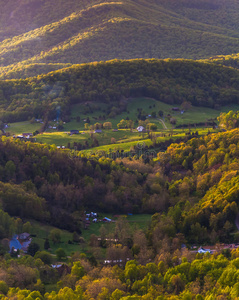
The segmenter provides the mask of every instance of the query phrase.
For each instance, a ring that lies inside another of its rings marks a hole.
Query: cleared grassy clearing
[[[85,124],[88,117],[90,120],[89,126],[98,122],[103,123],[106,121],[112,122],[112,126],[116,129],[120,120],[128,118],[135,122],[134,127],[138,127],[137,120],[140,109],[143,115],[150,115],[155,111],[157,118],[148,117],[149,121],[157,125],[158,129],[155,133],[157,137],[157,142],[163,141],[169,138],[176,138],[185,135],[185,130],[200,130],[195,124],[202,123],[206,124],[211,120],[217,118],[221,112],[227,112],[231,110],[239,110],[239,105],[225,106],[218,110],[202,107],[192,107],[189,111],[185,111],[182,115],[180,111],[173,111],[172,109],[174,106],[149,98],[128,99],[126,111],[112,118],[103,119],[109,110],[109,105],[104,103],[92,103],[85,105],[80,104],[72,106],[71,122],[64,124],[63,131],[57,131],[53,129],[49,129],[45,132],[36,136],[36,141],[40,143],[54,144],[58,146],[71,146],[73,149],[74,143],[81,143],[83,146],[86,142],[90,146],[91,150],[85,150],[84,153],[91,153],[97,151],[102,151],[129,150],[142,141],[148,146],[152,145],[147,133],[139,133],[135,130],[120,130],[116,131],[110,130],[103,130],[102,133],[96,133],[92,130],[85,130]],[[27,121],[9,124],[11,126],[5,130],[12,134],[20,134],[24,132],[33,132],[40,129],[41,123],[31,123]],[[170,123],[168,115],[176,119],[176,126],[185,124],[182,129],[174,129]],[[158,116],[159,111],[162,111],[164,116],[162,118],[169,130],[165,130]],[[74,135],[66,134],[73,129],[80,130],[80,134]],[[99,147],[91,148],[95,139],[99,142]],[[200,134],[206,134],[209,129],[204,129]],[[80,117],[80,122],[77,122],[77,117]],[[56,125],[56,122],[52,122],[51,125]],[[165,137],[158,136],[165,134]],[[169,134],[173,136],[168,137]]]
[[[83,150],[80,152],[88,156],[89,155],[102,155],[105,153],[109,154],[111,152],[124,150],[125,151],[129,151],[133,149],[134,148],[143,154],[145,146],[149,146],[153,145],[153,141],[146,137],[148,136],[145,132],[145,138],[140,140],[134,141],[125,141],[120,143],[95,147],[85,150]],[[175,140],[179,138],[184,138],[189,131],[188,129],[173,129],[167,131],[157,132],[153,133],[156,135],[156,143],[165,142],[165,141],[170,139]],[[197,131],[199,135],[204,135],[209,133],[207,132],[215,132],[218,130],[212,130],[212,128],[192,128],[191,132],[196,131]],[[161,135],[166,135],[164,136]]]
[[[31,124],[29,121],[25,121],[23,122],[19,122],[7,124],[10,126],[4,130],[12,135],[15,134],[29,133],[33,133],[35,131],[40,129],[41,125],[40,123],[35,123]]]
[[[152,115],[152,112],[156,112],[157,117],[155,118],[149,117],[149,121],[157,124],[159,130],[164,129],[160,121],[159,123],[159,118],[163,119],[166,125],[169,129],[172,128],[167,115],[171,115],[172,117],[176,119],[176,125],[191,124],[201,123],[201,122],[205,123],[212,119],[217,118],[221,112],[227,112],[231,110],[239,110],[239,105],[233,105],[221,107],[220,110],[213,109],[204,107],[193,107],[189,110],[181,114],[181,112],[175,112],[171,109],[175,107],[181,107],[176,105],[170,105],[154,99],[148,98],[137,98],[133,99],[129,99],[127,106],[127,111],[115,116],[114,118],[107,117],[105,120],[102,119],[106,112],[109,105],[101,103],[92,104],[93,113],[85,113],[86,108],[85,105],[79,104],[72,106],[72,110],[71,121],[64,125],[64,130],[69,131],[72,129],[85,130],[84,125],[86,122],[87,116],[90,120],[89,126],[98,122],[101,123],[108,121],[112,123],[113,128],[117,128],[117,124],[123,119],[129,118],[135,122],[134,126],[137,127],[137,123],[136,122],[138,118],[139,110],[142,109],[142,114],[147,115]],[[163,117],[159,117],[158,114],[159,110],[163,112]],[[75,121],[77,116],[80,116],[80,122]]]
[[[73,135],[72,136],[67,133],[63,132],[55,132],[53,133],[43,133],[36,136],[36,141],[40,143],[54,144],[58,146],[67,146],[68,143],[81,142],[85,142],[83,141],[88,140],[90,135],[89,134],[81,135],[83,134]]]
[[[126,140],[140,140],[145,138],[146,134],[142,135],[137,132],[132,132],[129,130],[120,130],[116,132],[114,132],[110,130],[103,130],[103,132],[99,134],[97,133],[91,133],[88,131],[84,131],[84,135],[81,131],[79,134],[69,135],[69,134],[65,132],[43,133],[36,136],[36,141],[42,143],[54,144],[58,146],[59,145],[67,146],[69,142],[70,142],[72,146],[74,142],[79,143],[79,142],[84,144],[85,140],[86,141],[91,145],[94,139],[96,139],[99,141],[99,145],[103,145],[110,144],[112,143],[111,139],[113,138],[118,142],[120,143],[125,141]]]
[[[91,236],[93,234],[100,236],[100,229],[103,224],[108,233],[113,233],[115,226],[115,222],[107,223],[100,222],[96,223],[91,223],[88,229],[82,229],[82,233],[81,236],[85,239],[85,243],[78,244],[74,243],[69,245],[68,241],[72,241],[73,234],[70,232],[65,230],[61,230],[61,242],[55,244],[50,240],[51,253],[54,254],[58,248],[63,248],[68,256],[72,254],[72,252],[82,252],[86,253],[91,250],[88,244]],[[32,235],[36,235],[36,237],[33,237],[33,242],[40,244],[40,250],[44,250],[44,243],[46,238],[49,238],[50,231],[56,227],[44,224],[31,220],[30,221],[32,225],[31,232]],[[132,230],[139,229],[146,230],[150,224],[151,218],[151,214],[140,214],[138,215],[124,215],[126,221],[128,221],[130,226]],[[110,218],[115,221],[116,221],[118,217],[108,214],[99,214],[99,220],[106,216]]]

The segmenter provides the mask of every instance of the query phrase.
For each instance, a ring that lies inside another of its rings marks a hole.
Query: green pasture
[[[71,110],[71,121],[65,124],[63,131],[69,131],[73,129],[85,130],[84,124],[86,123],[87,116],[90,120],[89,125],[93,125],[98,122],[101,123],[108,121],[112,123],[113,128],[117,128],[117,124],[123,119],[129,118],[129,119],[134,121],[134,127],[138,127],[137,118],[140,109],[142,109],[142,114],[146,115],[150,115],[154,112],[156,112],[157,116],[156,118],[148,117],[149,121],[156,124],[158,126],[158,130],[164,129],[159,119],[159,118],[163,119],[168,129],[173,128],[169,121],[168,115],[176,119],[176,126],[185,124],[187,127],[187,124],[206,123],[213,119],[215,119],[219,116],[221,112],[227,112],[231,110],[239,110],[239,105],[233,105],[221,107],[219,110],[203,107],[193,107],[189,110],[185,111],[182,115],[180,111],[176,112],[171,109],[174,107],[181,107],[178,105],[171,105],[149,98],[135,98],[133,99],[129,99],[127,105],[127,111],[113,117],[107,117],[107,109],[110,105],[103,103],[93,103],[89,105],[92,107],[92,112],[85,113],[87,106],[83,104],[72,105]],[[159,117],[158,113],[160,110],[164,112],[164,117]],[[80,118],[80,122],[75,121],[78,115]],[[49,132],[55,131],[51,129],[46,130]],[[106,119],[101,119],[105,115]],[[115,107],[117,107],[117,103],[115,103]],[[54,122],[53,125],[57,125]]]
[[[33,237],[33,242],[35,242],[40,245],[40,250],[44,250],[44,243],[46,238],[49,238],[50,231],[55,228],[55,227],[48,225],[46,225],[32,220],[30,221],[32,225],[31,232],[32,235],[36,235],[36,237]],[[51,252],[53,255],[58,248],[63,248],[67,254],[68,255],[69,255],[73,252],[80,251],[80,246],[76,244],[68,244],[69,239],[70,240],[72,241],[73,234],[72,233],[65,230],[60,230],[61,232],[61,242],[55,244],[50,240],[49,239]]]
[[[14,134],[16,135],[24,133],[33,133],[35,131],[40,129],[41,125],[41,123],[31,123],[28,121],[23,121],[25,122],[8,123],[9,127],[4,130],[12,135]]]
[[[90,148],[92,149],[83,150],[80,152],[86,155],[90,155],[94,154],[97,155],[103,153],[103,152],[108,153],[113,152],[119,150],[119,151],[123,150],[125,151],[129,151],[135,146],[139,148],[140,149],[146,145],[148,146],[152,145],[152,141],[150,139],[146,139],[142,141],[137,140],[139,141],[126,142],[124,143],[107,145],[96,147]]]
[[[157,114],[159,110],[169,113],[172,109],[173,105],[168,105],[162,102],[153,99],[147,98],[139,98],[133,99],[128,100],[127,111],[120,114],[112,118],[108,117],[104,120],[102,119],[103,115],[107,116],[106,111],[109,105],[101,103],[97,103],[97,107],[94,111],[94,104],[92,113],[85,113],[85,105],[81,104],[76,104],[71,107],[72,114],[71,115],[71,122],[64,124],[64,130],[69,131],[72,129],[85,130],[84,125],[86,122],[85,121],[89,116],[90,121],[89,125],[93,125],[98,122],[101,123],[108,121],[112,123],[113,128],[117,129],[117,124],[123,119],[129,118],[135,122],[135,128],[139,125],[136,123],[138,114],[138,109],[141,108],[143,114],[150,115],[154,110]],[[150,118],[150,121],[156,123],[159,129],[163,128],[162,124],[157,119]],[[80,122],[76,122],[76,116],[80,116]],[[117,107],[117,103],[115,103],[115,107]]]
[[[37,135],[36,138],[36,142],[41,143],[51,144],[55,144],[57,146],[67,146],[68,143],[74,144],[72,143],[77,142],[83,142],[90,139],[90,134],[85,134],[69,135],[68,133],[64,132],[54,132],[52,133],[42,133]]]
[[[132,132],[129,130],[121,130],[114,132],[111,130],[103,130],[102,133],[96,133],[89,131],[82,131],[78,134],[71,135],[67,132],[52,132],[48,133],[48,132],[43,133],[36,136],[36,141],[40,143],[54,144],[58,146],[66,146],[70,142],[72,146],[74,142],[83,143],[87,140],[90,146],[92,144],[94,139],[98,140],[100,145],[107,145],[112,143],[111,139],[114,138],[118,144],[127,141],[137,141],[145,138],[146,134],[143,135],[137,132]]]
[[[207,123],[214,118],[215,121],[221,112],[227,112],[231,110],[239,110],[239,105],[225,106],[218,110],[202,107],[192,107],[189,111],[185,111],[182,115],[180,111],[177,112],[171,111],[174,106],[149,98],[128,99],[127,111],[120,114],[113,118],[109,118],[102,120],[103,115],[105,115],[110,104],[100,103],[90,103],[91,111],[86,105],[82,104],[73,105],[71,109],[71,121],[64,124],[64,128],[61,132],[53,129],[49,129],[45,132],[36,136],[36,141],[40,143],[54,144],[57,146],[63,146],[67,147],[69,142],[72,148],[74,142],[83,144],[87,141],[91,148],[94,140],[98,139],[99,147],[93,148],[84,151],[85,153],[97,151],[102,151],[129,150],[140,142],[144,141],[149,147],[152,143],[148,138],[147,133],[138,133],[135,128],[133,131],[125,129],[116,131],[110,130],[103,130],[100,134],[90,130],[85,130],[84,126],[86,118],[90,118],[90,126],[97,122],[102,123],[106,121],[112,122],[113,128],[116,128],[121,119],[126,119],[127,117],[135,122],[134,127],[139,126],[136,122],[140,108],[144,115],[151,115],[155,110],[157,118],[149,118],[150,122],[155,123],[158,127],[156,134],[158,137],[162,134],[173,134],[172,139],[177,135],[185,135],[184,130],[196,130],[194,124],[201,123]],[[33,132],[40,129],[41,123],[34,123],[32,124],[28,121],[8,124],[11,126],[5,130],[11,134],[20,134],[26,132]],[[177,120],[174,126],[187,124],[181,129],[174,129],[169,121],[168,114]],[[158,113],[161,110],[164,114],[164,121],[168,129],[164,129],[162,124],[159,120]],[[73,129],[80,130],[80,134],[74,135],[68,133]],[[50,125],[57,126],[56,122],[51,121]],[[80,123],[75,119],[80,116]]]
[[[90,250],[89,243],[90,237],[93,233],[98,236],[100,235],[100,229],[103,224],[108,233],[113,233],[115,226],[115,222],[119,216],[114,216],[110,214],[100,214],[98,219],[101,219],[105,217],[111,218],[114,222],[107,223],[99,222],[95,223],[91,223],[88,229],[82,229],[82,233],[81,235],[84,239],[86,243],[76,244],[69,244],[68,241],[72,241],[73,233],[65,230],[60,230],[61,234],[61,242],[55,244],[49,239],[51,251],[53,255],[58,248],[63,248],[68,256],[72,254],[72,252],[87,252]],[[31,234],[37,236],[33,238],[33,242],[40,244],[40,250],[44,250],[44,243],[46,238],[49,238],[50,231],[56,227],[48,225],[32,220],[30,220],[32,226],[31,229]],[[137,215],[123,215],[128,222],[132,230],[138,229],[147,230],[151,220],[152,215],[148,214],[141,214]]]
[[[211,120],[215,120],[217,123],[217,118],[220,114],[222,112],[228,112],[231,110],[239,110],[239,105],[233,105],[229,106],[225,106],[218,110],[202,107],[197,107],[193,106],[190,110],[186,111],[182,114],[179,112],[171,112],[172,117],[176,118],[177,122],[176,123],[176,127],[177,125],[190,124],[195,124],[203,122],[207,123],[207,122]],[[168,120],[165,120],[165,123],[168,124]]]
[[[95,147],[85,150],[83,150],[79,151],[87,156],[90,155],[102,155],[104,152],[108,154],[111,152],[119,151],[123,150],[125,151],[129,151],[135,147],[136,145],[136,150],[142,150],[142,154],[143,154],[143,150],[145,146],[150,146],[154,143],[148,138],[148,136],[147,132],[143,134],[145,135],[141,134],[140,139],[134,140],[127,139],[119,143],[115,144],[105,145],[97,147]],[[187,135],[185,134],[189,132],[189,129],[173,129],[169,130],[160,132],[153,132],[156,136],[156,143],[163,142],[170,139],[174,140],[185,137]],[[199,135],[204,135],[209,133],[207,132],[215,132],[218,130],[214,130],[210,127],[206,128],[191,128],[190,131],[193,132],[197,131]]]
[[[85,130],[85,134],[79,133],[72,136],[65,132],[45,133],[40,134],[36,136],[36,141],[40,143],[53,144],[57,146],[67,146],[69,142],[73,148],[74,142],[84,144],[86,140],[90,146],[91,146],[95,137],[99,142],[99,146],[90,148],[86,150],[82,150],[81,152],[87,155],[100,153],[101,152],[105,152],[107,153],[119,150],[129,151],[135,147],[141,150],[145,145],[150,146],[154,143],[148,138],[148,133],[140,133],[133,131],[127,130],[121,130],[114,132],[111,130],[103,130],[101,134],[95,133],[91,134],[86,131]],[[189,130],[188,128],[186,129],[173,129],[167,130],[157,131],[153,133],[156,137],[156,142],[163,142],[169,139],[183,138]],[[198,131],[199,135],[204,135],[208,133],[208,131],[213,132],[212,128],[196,128],[192,127],[190,130],[193,131]],[[112,143],[112,138],[115,138],[116,143]]]

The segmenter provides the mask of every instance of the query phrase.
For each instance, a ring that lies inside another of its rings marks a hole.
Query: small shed
[[[73,134],[79,134],[79,130],[71,130],[70,132],[71,136]]]
[[[105,222],[111,222],[111,219],[110,219],[106,217],[104,217],[102,221]]]
[[[101,129],[97,129],[93,132],[96,133],[102,133],[102,130]]]

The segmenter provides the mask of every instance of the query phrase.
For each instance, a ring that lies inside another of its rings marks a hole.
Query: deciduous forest
[[[239,44],[238,17],[239,5],[237,1],[201,0],[166,0],[78,1],[50,0],[6,1],[0,0],[0,246],[0,299],[7,300],[75,300],[210,300],[239,299],[239,97],[238,48]]]
[[[203,63],[187,60],[151,60],[114,61],[78,65],[50,73],[46,75],[41,75],[23,80],[10,80],[0,81],[0,111],[2,122],[13,122],[36,118],[55,119],[57,112],[57,107],[60,105],[63,119],[70,114],[71,104],[91,102],[102,102],[109,103],[115,101],[119,101],[122,97],[126,98],[144,96],[154,98],[166,103],[179,105],[188,100],[192,105],[216,108],[220,108],[220,105],[226,105],[234,103],[238,104],[239,94],[239,74],[237,70],[207,63]]]

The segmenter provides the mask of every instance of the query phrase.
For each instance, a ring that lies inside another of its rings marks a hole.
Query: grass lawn
[[[146,139],[142,141],[137,140],[137,141],[128,142],[116,144],[107,145],[91,148],[92,149],[83,150],[80,152],[87,155],[98,154],[102,154],[102,152],[110,153],[110,152],[119,150],[119,151],[123,150],[126,151],[130,151],[135,145],[136,147],[137,148],[142,149],[145,145],[149,146],[152,145],[152,141],[150,139]]]
[[[145,146],[149,146],[153,144],[151,140],[147,138],[148,136],[146,132],[145,134],[140,136],[140,139],[134,140],[135,139],[130,139],[122,140],[122,141],[115,144],[103,145],[104,146],[95,147],[85,150],[81,150],[80,152],[88,156],[89,155],[103,155],[105,151],[108,155],[111,152],[124,150],[125,151],[129,151],[135,147],[136,145],[136,150],[142,150],[142,154],[143,154],[143,150]],[[154,132],[157,137],[156,139],[157,143],[166,141],[167,140],[171,139],[175,140],[179,138],[184,138],[186,133],[190,130],[186,129],[172,129],[170,130],[165,130],[161,132]],[[192,128],[191,131],[198,131],[199,136],[200,135],[204,135],[208,133],[209,129],[211,133],[217,131],[210,128]],[[165,133],[165,137],[161,135]]]
[[[72,136],[64,132],[59,132],[49,133],[45,132],[47,133],[43,133],[36,136],[36,142],[41,143],[51,144],[55,144],[57,146],[68,146],[66,145],[70,142],[72,144],[75,142],[79,142],[83,143],[85,140],[89,140],[90,138],[90,134],[84,134],[86,135],[81,134],[73,135]]]
[[[115,116],[114,118],[108,118],[104,120],[95,120],[103,115],[107,116],[107,109],[109,105],[102,103],[98,103],[92,104],[93,112],[86,112],[86,107],[82,104],[76,104],[71,107],[71,121],[65,124],[62,132],[66,132],[76,128],[81,131],[85,131],[84,125],[88,116],[90,119],[90,126],[97,122],[102,123],[106,121],[112,122],[113,128],[117,128],[117,124],[123,119],[129,118],[135,122],[137,119],[138,109],[142,109],[142,112],[147,115],[151,115],[154,110],[157,114],[157,118],[149,118],[150,122],[156,123],[159,130],[164,129],[161,123],[158,119],[158,113],[160,109],[164,114],[164,121],[169,129],[172,127],[166,116],[169,114],[177,120],[176,125],[189,124],[193,124],[203,122],[208,122],[208,120],[217,118],[221,112],[227,112],[231,110],[239,110],[239,105],[232,105],[224,106],[219,110],[203,107],[193,107],[188,111],[187,111],[182,114],[179,112],[173,112],[171,109],[177,105],[171,105],[149,98],[137,98],[128,100],[127,111]],[[26,132],[33,132],[37,130],[41,127],[41,123],[35,123],[31,124],[28,120],[23,122],[9,123],[10,127],[5,130],[12,134],[20,134]],[[46,131],[56,133],[54,129],[49,129]],[[80,116],[80,122],[75,121],[77,116]],[[115,131],[116,139],[121,138],[116,135]],[[53,121],[52,125],[56,125]],[[137,127],[137,123],[135,123],[135,127]],[[117,103],[115,103],[116,107]]]
[[[107,104],[98,103],[98,109],[94,110],[93,113],[85,113],[83,104],[72,105],[72,121],[64,125],[64,130],[68,130],[75,129],[84,130],[84,119],[89,117],[91,122],[90,125],[98,122],[102,123],[106,121],[112,122],[113,128],[117,128],[117,124],[119,123],[121,119],[126,119],[127,117],[135,122],[137,119],[137,116],[139,112],[138,109],[142,109],[142,113],[146,115],[150,115],[154,112],[156,112],[157,116],[156,118],[149,118],[150,122],[156,123],[159,129],[163,129],[162,125],[158,119],[158,112],[161,110],[164,114],[164,120],[168,128],[171,128],[172,126],[169,121],[166,117],[169,114],[177,120],[176,125],[189,124],[193,124],[203,122],[208,122],[209,119],[213,119],[217,118],[220,114],[220,112],[227,112],[231,110],[239,110],[239,105],[235,105],[225,106],[218,110],[213,109],[204,107],[193,107],[188,111],[187,111],[182,114],[179,112],[173,112],[172,109],[174,107],[181,107],[176,105],[171,105],[149,98],[137,98],[128,100],[127,111],[115,116],[114,118],[107,118],[107,120],[100,120],[96,121],[94,118],[98,118],[106,113],[107,108]],[[81,120],[80,123],[76,122],[76,116],[80,116]],[[138,125],[135,123],[135,128]]]
[[[99,142],[99,146],[84,150],[80,151],[86,155],[96,154],[103,151],[107,153],[119,150],[129,151],[135,146],[141,150],[145,145],[149,146],[152,145],[152,141],[148,137],[148,133],[140,133],[132,131],[126,129],[115,132],[111,130],[104,130],[99,134],[97,133],[92,135],[85,130],[85,134],[77,134],[70,136],[65,132],[43,133],[36,136],[36,141],[40,143],[54,144],[57,146],[67,146],[69,142],[73,149],[74,142],[79,143],[80,142],[83,146],[86,140],[91,146],[95,137]],[[176,129],[164,130],[153,132],[157,137],[157,142],[162,142],[169,139],[176,139],[180,137],[184,137],[186,132],[190,129],[185,129]],[[209,128],[194,128],[194,127],[190,130],[194,131],[198,131],[200,135],[204,135],[208,133],[208,129]],[[116,143],[112,143],[112,138],[115,138]],[[212,128],[209,129],[212,133]]]
[[[83,144],[87,140],[90,146],[93,142],[93,139],[97,139],[99,141],[99,145],[107,145],[112,144],[111,138],[114,138],[117,143],[122,143],[132,141],[136,141],[144,139],[148,135],[146,134],[143,135],[137,132],[132,132],[129,130],[121,130],[114,132],[111,130],[103,130],[103,133],[90,133],[85,130],[83,135],[81,131],[80,134],[69,135],[68,133],[64,132],[50,132],[52,133],[47,132],[40,134],[36,136],[36,141],[41,143],[54,144],[58,146],[67,146],[70,141],[72,147],[75,142]]]
[[[32,220],[30,221],[32,225],[31,234],[36,235],[36,237],[33,237],[33,242],[35,242],[40,245],[40,250],[44,250],[44,245],[45,239],[49,237],[50,231],[55,228],[55,227],[48,225],[46,225]],[[73,252],[80,251],[80,246],[75,244],[68,244],[68,240],[72,240],[72,233],[65,230],[61,230],[61,242],[56,244],[54,244],[51,240],[50,242],[50,246],[52,250],[51,253],[53,253],[59,248],[63,248],[67,254],[68,255],[69,255]]]
[[[84,130],[85,119],[86,120],[88,116],[90,120],[90,125],[97,123],[95,122],[103,123],[106,121],[108,121],[112,123],[113,128],[117,128],[117,124],[121,121],[120,120],[128,118],[136,122],[138,113],[138,108],[141,108],[143,113],[149,115],[154,111],[159,112],[157,111],[162,110],[166,113],[170,112],[173,106],[148,98],[139,98],[135,99],[128,100],[127,111],[115,116],[114,118],[107,118],[107,120],[99,120],[93,119],[96,118],[103,117],[106,113],[108,105],[101,103],[98,104],[98,109],[94,110],[93,113],[85,113],[84,105],[80,104],[73,105],[71,109],[72,109],[71,122],[64,125],[64,130],[68,131],[72,129]],[[152,121],[156,122],[159,129],[163,128],[160,122],[156,119],[152,119]],[[76,117],[80,115],[80,122],[76,122]],[[135,122],[135,128],[137,125]],[[117,104],[114,105],[117,107]]]
[[[100,147],[92,148],[83,152],[90,153],[97,151],[102,151],[129,150],[139,142],[144,141],[146,145],[152,145],[151,141],[147,139],[147,133],[141,134],[137,132],[128,130],[120,130],[115,132],[111,130],[103,130],[101,134],[89,132],[84,129],[85,120],[89,117],[91,121],[90,125],[94,124],[98,122],[102,123],[106,121],[112,122],[113,128],[117,128],[117,124],[123,119],[129,118],[135,121],[139,112],[138,109],[142,109],[143,114],[149,115],[156,111],[156,115],[160,110],[164,112],[164,116],[163,118],[168,129],[168,131],[164,129],[162,124],[157,117],[155,118],[148,118],[150,122],[155,123],[158,127],[157,135],[163,133],[184,134],[184,130],[173,129],[171,124],[166,116],[169,114],[176,119],[176,125],[189,124],[204,123],[208,122],[208,120],[217,118],[220,114],[221,111],[226,112],[239,109],[239,105],[223,106],[220,111],[208,108],[200,107],[194,107],[182,114],[179,112],[173,112],[172,109],[173,105],[169,105],[165,103],[148,98],[128,99],[127,111],[106,120],[97,120],[100,116],[107,115],[107,112],[109,105],[104,103],[91,103],[92,108],[91,112],[88,107],[82,104],[73,105],[72,107],[71,122],[64,124],[64,130],[56,132],[54,129],[48,129],[48,131],[36,136],[36,141],[41,143],[54,144],[57,146],[63,146],[67,147],[69,142],[72,149],[74,142],[84,145],[86,140],[91,147],[94,139],[97,139]],[[23,122],[11,123],[9,128],[5,129],[12,134],[20,134],[24,132],[33,132],[40,129],[41,123],[31,123],[27,121]],[[76,129],[86,133],[83,134],[71,135],[66,134],[72,129]],[[75,119],[79,116],[80,118],[80,123]],[[54,122],[50,125],[57,125]],[[188,130],[188,125],[184,126]],[[196,130],[193,125],[192,130]],[[137,127],[137,123],[135,123],[135,127]]]
[[[101,226],[104,225],[108,233],[109,232],[113,232],[115,227],[115,222],[107,223],[99,222],[97,223],[91,223],[88,229],[82,229],[82,234],[81,236],[85,239],[85,243],[79,245],[77,244],[68,244],[68,241],[72,239],[73,234],[70,232],[65,230],[61,230],[61,243],[54,244],[50,239],[51,252],[53,255],[58,248],[63,248],[68,256],[73,252],[82,252],[87,253],[90,249],[88,244],[91,234],[99,235]],[[33,242],[40,244],[40,250],[44,250],[44,245],[45,239],[49,237],[50,231],[56,227],[54,227],[49,225],[43,224],[33,220],[30,220],[32,226],[31,229],[31,234],[37,236],[33,238]],[[146,230],[150,224],[151,216],[150,214],[142,214],[138,215],[125,215],[125,217],[132,229],[138,228],[144,230]],[[108,217],[115,221],[118,219],[115,217],[111,214],[100,214],[99,218]]]
[[[25,121],[23,122],[9,123],[9,128],[6,128],[5,131],[10,133],[11,135],[14,134],[16,135],[24,133],[33,133],[35,131],[40,129],[41,125],[40,123],[35,123],[31,124],[29,121]]]
[[[125,217],[125,220],[130,223],[129,224],[133,229],[138,228],[143,230],[147,229],[150,223],[152,215],[148,214],[139,214],[137,215],[119,215]],[[91,234],[94,234],[99,235],[101,226],[104,225],[104,226],[108,232],[113,232],[115,227],[115,222],[109,223],[97,222],[99,223],[91,223],[90,227],[86,230],[82,230],[82,235],[86,241],[89,241]],[[117,217],[111,214],[100,214],[100,218],[107,217],[117,222],[118,216]]]

